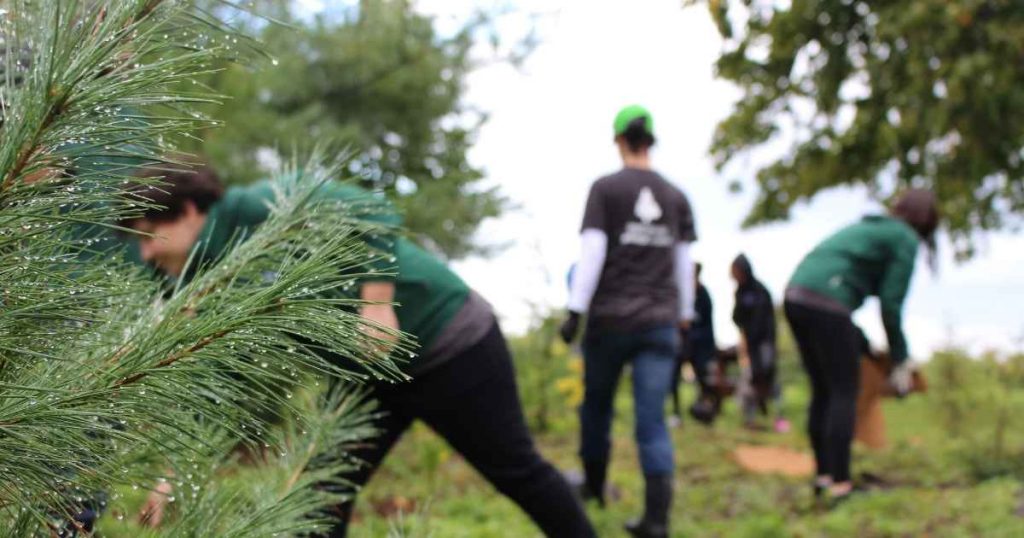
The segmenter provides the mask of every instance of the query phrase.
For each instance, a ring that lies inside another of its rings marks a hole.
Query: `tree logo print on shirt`
[[[674,238],[668,226],[653,223],[663,217],[663,210],[656,200],[651,187],[644,187],[640,191],[634,206],[634,214],[640,222],[627,222],[625,228],[620,237],[620,243],[624,245],[633,245],[647,247],[668,247],[673,245]]]
[[[648,187],[644,187],[639,194],[634,209],[634,213],[637,218],[645,224],[649,224],[661,218],[663,214],[662,210],[655,198],[652,190]]]

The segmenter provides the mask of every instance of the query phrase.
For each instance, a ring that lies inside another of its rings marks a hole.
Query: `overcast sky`
[[[497,308],[507,332],[522,332],[531,320],[531,304],[544,308],[563,307],[566,300],[565,273],[578,254],[578,227],[591,181],[621,167],[610,134],[612,118],[621,106],[638,102],[652,110],[658,143],[653,156],[654,167],[687,194],[696,214],[699,238],[694,251],[705,267],[705,281],[715,302],[716,334],[725,344],[737,338],[728,316],[732,307],[732,289],[727,266],[739,251],[749,255],[757,273],[778,299],[796,264],[815,244],[836,229],[880,208],[860,190],[838,190],[818,197],[795,212],[790,222],[744,231],[738,226],[752,202],[752,179],[739,177],[748,188],[738,196],[727,191],[729,179],[716,174],[706,153],[716,123],[727,115],[739,92],[729,84],[712,78],[712,65],[722,43],[704,7],[684,9],[681,0],[522,0],[510,3],[525,12],[544,13],[538,26],[541,43],[521,69],[499,64],[478,70],[468,78],[467,101],[491,113],[489,118],[470,157],[520,208],[482,226],[477,240],[487,243],[513,243],[498,257],[457,262],[454,269]],[[919,262],[905,310],[908,337],[913,357],[923,360],[934,349],[952,342],[975,349],[1021,349],[1024,336],[1024,240],[1018,235],[994,234],[984,237],[979,258],[961,266],[951,261],[949,245],[943,245],[940,273],[934,276]],[[468,0],[417,0],[419,10],[434,15],[442,32],[466,16],[476,2]],[[855,316],[876,343],[884,342],[876,302],[870,302]],[[502,28],[512,36],[526,28],[523,17],[511,16],[502,21]]]

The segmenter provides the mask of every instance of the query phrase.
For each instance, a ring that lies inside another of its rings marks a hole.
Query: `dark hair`
[[[648,131],[646,126],[647,120],[647,116],[641,116],[634,119],[628,123],[626,129],[619,135],[626,143],[630,150],[635,153],[648,149],[655,144],[656,140],[653,134]]]
[[[892,215],[904,221],[915,230],[923,241],[930,243],[934,241],[934,237],[940,220],[937,197],[933,192],[923,189],[910,189],[902,194],[896,201],[891,211]]]
[[[910,189],[900,195],[892,207],[891,214],[906,223],[915,230],[929,251],[929,264],[934,272],[936,268],[937,248],[935,235],[941,218],[939,211],[937,197],[932,191],[924,189]]]
[[[223,196],[224,189],[218,177],[212,168],[205,164],[184,164],[180,161],[172,163],[164,163],[143,168],[135,175],[140,178],[153,178],[159,181],[138,184],[129,190],[131,197],[157,206],[147,208],[137,217],[158,222],[173,221],[183,213],[186,202],[192,202],[200,212],[204,213]]]
[[[749,260],[745,255],[741,253],[732,261],[731,267],[738,271],[747,278],[752,278],[753,274],[752,266]]]

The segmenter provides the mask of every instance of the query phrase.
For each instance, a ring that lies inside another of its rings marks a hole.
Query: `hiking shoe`
[[[828,499],[828,509],[832,510],[837,508],[848,501],[854,498],[860,498],[870,491],[869,489],[862,487],[864,486],[855,485],[851,490],[846,493],[839,495],[830,495]]]
[[[624,524],[625,530],[634,538],[668,538],[668,530],[667,526],[653,525],[641,519]]]

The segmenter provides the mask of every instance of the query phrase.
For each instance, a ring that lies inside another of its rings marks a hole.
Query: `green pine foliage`
[[[289,25],[258,25],[254,30],[275,62],[257,72],[244,65],[229,65],[201,81],[232,98],[219,105],[202,109],[225,124],[224,129],[204,130],[191,146],[211,157],[228,182],[243,183],[265,177],[268,157],[330,141],[356,149],[348,170],[366,186],[385,191],[403,213],[406,227],[431,250],[451,259],[487,252],[497,246],[475,243],[472,238],[481,221],[500,215],[509,204],[496,188],[480,185],[485,172],[468,161],[468,151],[487,115],[464,103],[465,80],[475,65],[470,53],[479,32],[491,19],[484,14],[448,36],[437,33],[432,19],[416,12],[408,0],[376,0],[332,6],[312,22],[296,18],[285,1],[272,13]]]
[[[116,503],[124,491],[145,491],[164,479],[173,483],[174,516],[161,536],[264,536],[309,530],[321,521],[309,514],[337,502],[344,491],[332,477],[351,464],[343,458],[344,447],[373,433],[367,421],[373,412],[349,383],[370,377],[401,379],[376,331],[366,331],[349,292],[363,265],[377,256],[359,238],[384,231],[356,220],[353,207],[314,204],[311,193],[324,182],[338,176],[343,163],[318,159],[281,175],[271,218],[219,262],[196,268],[195,277],[172,288],[130,262],[116,245],[127,231],[116,224],[147,205],[128,194],[133,166],[163,161],[171,139],[212,122],[191,108],[218,98],[193,81],[207,74],[214,62],[247,54],[252,45],[188,2],[172,0],[15,0],[0,7],[3,70],[0,79],[0,430],[0,536],[52,536],[80,509]],[[223,488],[242,459],[247,488]],[[326,351],[348,359],[347,368],[321,357]]]

